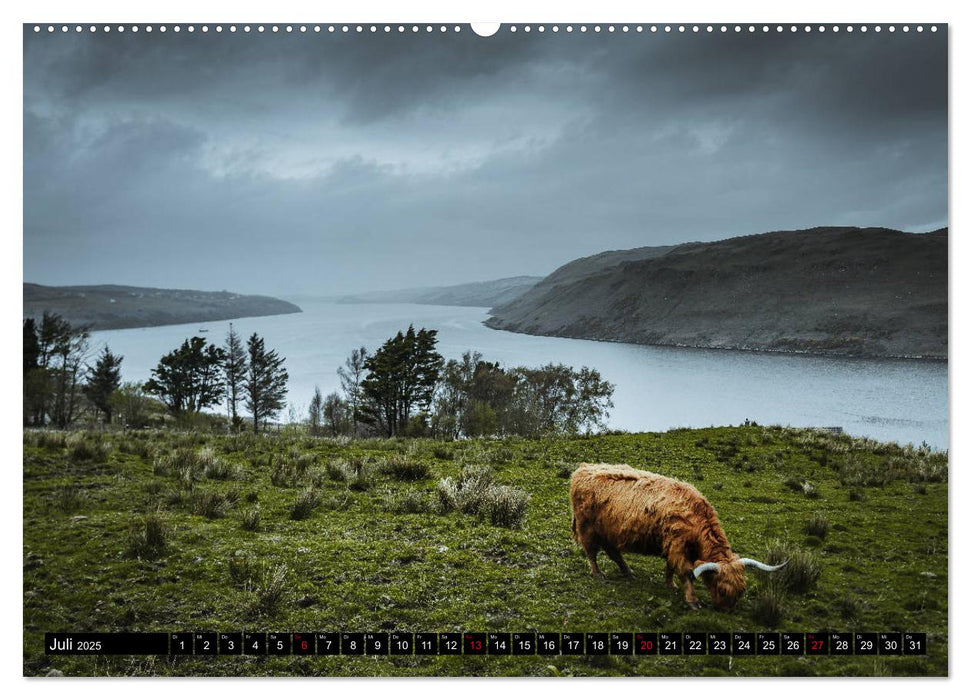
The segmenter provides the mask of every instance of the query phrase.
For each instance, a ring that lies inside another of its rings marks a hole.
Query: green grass
[[[257,437],[142,431],[112,437],[24,433],[24,674],[42,675],[55,668],[67,675],[887,675],[947,675],[947,455],[808,431],[747,427],[533,440],[326,440],[291,434]],[[927,631],[930,654],[925,657],[570,657],[305,657],[265,658],[45,657],[44,631],[334,631],[758,631],[769,628],[787,631]],[[767,561],[790,557],[792,571],[780,578],[749,573],[749,591],[731,614],[716,612],[702,589],[703,610],[688,609],[681,594],[664,587],[664,564],[659,558],[627,556],[637,578],[626,580],[603,554],[604,583],[591,579],[583,554],[570,538],[569,472],[581,461],[624,463],[694,482],[715,506],[736,552]],[[504,494],[500,509],[479,492]],[[296,504],[312,502],[312,508],[293,519]]]

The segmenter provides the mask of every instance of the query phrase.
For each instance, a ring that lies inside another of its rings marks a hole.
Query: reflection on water
[[[302,418],[316,384],[326,394],[339,388],[336,370],[353,347],[373,348],[407,325],[439,329],[439,351],[448,359],[470,348],[507,366],[559,363],[597,367],[603,376],[617,385],[609,427],[632,431],[659,431],[674,427],[696,427],[742,423],[746,418],[760,423],[799,426],[840,426],[850,434],[946,449],[948,444],[947,365],[939,362],[847,359],[793,355],[655,347],[531,336],[492,330],[482,325],[488,310],[479,308],[381,304],[355,305],[301,300],[302,314],[237,320],[232,323],[244,337],[256,331],[285,357],[290,379],[288,399]],[[91,335],[94,348],[107,341],[113,351],[124,355],[123,379],[145,381],[161,356],[204,327],[209,341],[222,343],[230,322],[197,324],[98,332]]]

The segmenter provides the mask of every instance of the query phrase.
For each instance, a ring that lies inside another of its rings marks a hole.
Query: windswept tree
[[[247,340],[248,358],[248,371],[244,386],[246,408],[250,411],[253,418],[254,432],[258,432],[260,422],[275,416],[283,407],[287,389],[288,374],[283,365],[285,358],[280,357],[275,350],[266,350],[264,339],[255,333]]]
[[[416,332],[412,325],[406,333],[399,332],[372,355],[365,360],[364,366],[368,373],[361,384],[363,404],[360,411],[368,422],[378,425],[388,436],[403,435],[415,412],[427,412],[444,362],[442,357],[435,349],[437,342],[437,331],[424,328]]]
[[[198,412],[220,401],[224,393],[223,366],[225,355],[222,349],[212,344],[206,345],[205,338],[196,336],[183,342],[181,346],[161,358],[156,368],[152,370],[152,378],[143,386],[146,392],[156,395],[172,413],[178,415]]]
[[[112,353],[106,344],[93,367],[89,365],[87,373],[87,381],[83,390],[85,395],[98,412],[103,416],[105,424],[110,424],[112,419],[113,407],[110,400],[115,391],[119,388],[121,379],[120,367],[123,357]]]
[[[343,367],[338,367],[337,371],[346,403],[350,414],[354,434],[357,433],[360,412],[362,404],[362,384],[367,372],[365,363],[368,358],[368,352],[366,348],[362,347],[352,350],[351,355],[346,359]]]
[[[240,337],[231,323],[223,349],[225,355],[224,368],[224,375],[227,401],[227,405],[233,429],[238,430],[242,422],[237,409],[239,403],[243,397],[244,385],[248,370],[247,354]]]

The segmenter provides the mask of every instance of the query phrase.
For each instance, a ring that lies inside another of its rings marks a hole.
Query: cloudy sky
[[[112,283],[277,294],[320,294],[464,282],[525,274],[546,274],[571,259],[600,251],[822,225],[885,226],[920,232],[947,223],[947,52],[945,32],[735,35],[509,33],[481,39],[466,28],[458,34],[294,34],[54,33],[24,31],[24,280],[46,284]]]

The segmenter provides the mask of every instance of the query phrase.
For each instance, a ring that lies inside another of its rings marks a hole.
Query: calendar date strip
[[[901,632],[830,632],[816,633],[794,632],[650,632],[632,633],[575,632],[523,633],[495,632],[446,632],[442,633],[380,632],[367,633],[337,632],[300,633],[286,632],[67,633],[45,633],[45,652],[49,655],[291,656],[296,655],[392,656],[396,655],[557,656],[621,655],[627,656],[674,655],[834,656],[923,655],[927,653],[927,633]]]

